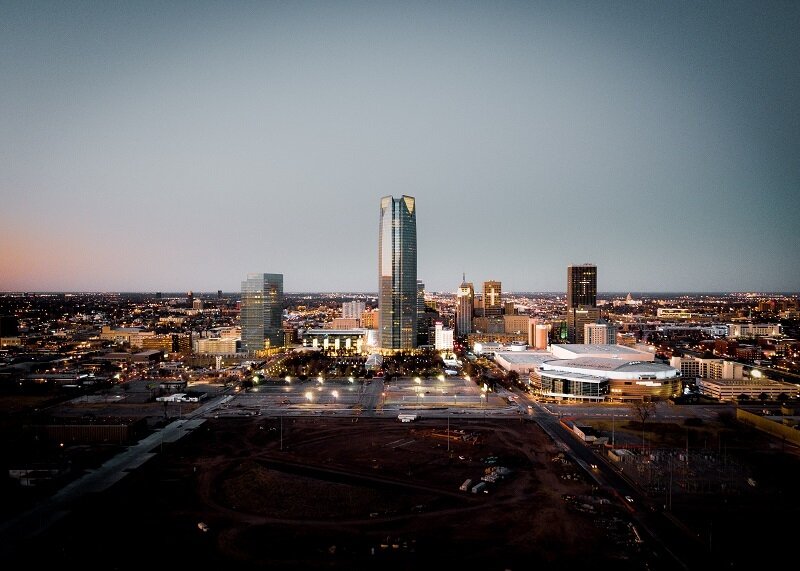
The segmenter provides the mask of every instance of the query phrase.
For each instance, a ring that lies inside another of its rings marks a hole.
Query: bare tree
[[[645,443],[644,430],[646,420],[656,414],[656,402],[649,400],[643,400],[639,401],[631,401],[630,406],[632,414],[640,420],[642,433],[642,446],[644,447]]]
[[[651,417],[655,415],[656,411],[656,402],[643,400],[641,401],[632,401],[630,404],[631,411],[634,416],[638,418],[642,425]]]

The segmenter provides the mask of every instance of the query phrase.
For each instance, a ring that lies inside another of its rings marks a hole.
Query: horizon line
[[[233,291],[217,290],[172,290],[72,290],[6,290],[0,292],[0,296],[10,295],[31,294],[136,294],[140,295],[171,294],[187,295],[190,291],[194,295],[203,294],[216,295],[220,292],[226,295],[242,293],[237,290]],[[767,295],[777,294],[786,295],[800,295],[800,291],[788,290],[606,290],[597,292],[597,295],[622,294],[732,294]],[[367,295],[378,296],[378,291],[340,290],[333,291],[313,290],[298,290],[296,291],[285,291],[283,295],[310,294],[343,294]],[[567,290],[520,290],[516,291],[501,291],[505,294],[544,294],[565,295]],[[424,290],[431,293],[456,293],[449,290]]]

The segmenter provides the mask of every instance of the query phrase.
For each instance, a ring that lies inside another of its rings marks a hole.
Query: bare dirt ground
[[[236,569],[425,569],[448,563],[462,569],[521,569],[613,565],[615,569],[647,569],[640,547],[631,540],[622,514],[610,505],[564,501],[563,495],[591,500],[592,488],[569,462],[557,460],[557,450],[535,424],[518,420],[451,420],[448,439],[446,420],[425,420],[408,424],[386,419],[286,418],[251,418],[210,420],[191,435],[173,445],[104,494],[81,503],[72,513],[21,550],[28,565],[77,564],[83,569],[139,569],[143,566]],[[510,477],[488,485],[489,493],[462,491],[458,487],[469,477],[475,486],[488,469],[499,465],[511,469]]]

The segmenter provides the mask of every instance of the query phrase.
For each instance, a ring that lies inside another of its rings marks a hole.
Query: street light
[[[437,377],[439,381],[444,382],[445,378],[443,374],[441,374]]]
[[[448,412],[447,419],[447,436],[448,454],[450,451],[450,412]]]
[[[322,384],[324,381],[323,376],[320,374],[317,379],[320,384]]]
[[[348,376],[348,380],[350,383],[354,383],[354,377],[350,376],[349,378]]]
[[[334,390],[331,394],[332,394],[334,405],[336,402],[336,400],[338,396],[338,391]]]
[[[421,384],[421,380],[420,377],[415,377],[414,380],[414,382],[418,384],[418,385]]]
[[[307,391],[305,394],[305,396],[309,403],[311,403],[313,398],[313,394],[311,391]]]
[[[285,378],[285,380],[287,383],[291,383],[291,378],[288,374]]]

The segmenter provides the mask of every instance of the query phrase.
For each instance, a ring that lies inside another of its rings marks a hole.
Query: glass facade
[[[597,307],[597,268],[594,264],[568,265],[567,288],[567,304],[568,308],[588,307]]]
[[[560,376],[550,373],[540,372],[541,391],[544,396],[566,399],[591,400],[594,401],[604,400],[609,391],[609,380],[596,378],[592,379],[581,379],[572,377]]]
[[[388,196],[381,198],[379,228],[379,341],[382,349],[409,349],[416,346],[417,334],[417,254],[415,198],[405,195],[398,199]]]
[[[265,349],[267,340],[270,347],[278,347],[284,344],[282,324],[283,300],[283,274],[248,274],[247,279],[242,282],[240,315],[242,340],[241,345],[243,351],[251,354]]]

